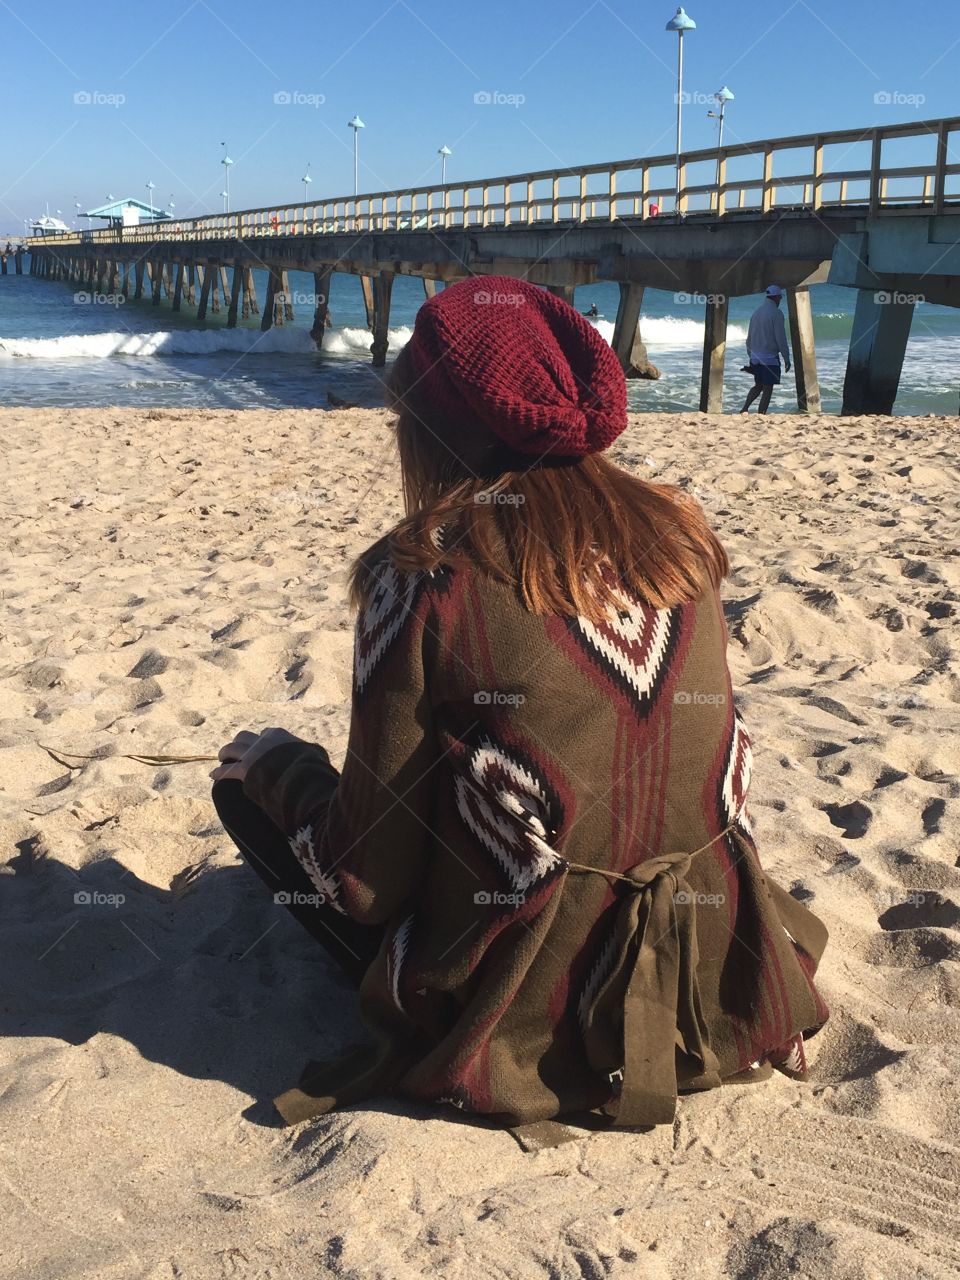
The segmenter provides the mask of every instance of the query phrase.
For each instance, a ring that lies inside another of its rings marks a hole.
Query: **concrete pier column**
[[[260,328],[265,332],[271,328],[275,320],[277,294],[279,286],[279,277],[277,272],[272,269],[268,271],[267,292]]]
[[[186,294],[186,299],[189,305],[196,306],[197,300],[196,287],[198,276],[198,272],[200,272],[200,282],[202,285],[202,268],[198,267],[194,264],[190,264],[188,268]]]
[[[183,290],[185,271],[185,266],[182,262],[177,265],[173,299],[172,302],[172,309],[175,313],[180,311]]]
[[[428,300],[436,296],[438,289],[438,281],[424,277],[423,281],[425,296],[427,300]]]
[[[318,272],[314,272],[315,310],[311,336],[319,349],[321,347],[325,330],[329,324],[329,296],[333,272],[333,268],[326,268]]]
[[[367,320],[368,327],[372,332],[374,328],[374,315],[375,311],[374,302],[374,293],[373,278],[365,275],[361,275],[360,280]]]
[[[15,257],[15,275],[23,275],[23,250],[17,250]]]
[[[219,273],[221,292],[224,304],[229,307],[231,302],[231,292],[229,284],[227,267],[222,264],[219,268]]]
[[[247,319],[252,315],[260,314],[252,268],[246,267],[243,273],[243,291],[242,318]]]
[[[858,293],[845,376],[841,414],[891,414],[895,403],[914,307],[914,302],[900,300],[897,295],[862,288]]]
[[[214,270],[208,266],[203,272],[200,297],[197,313],[197,321],[205,320],[211,286],[214,276]]]
[[[729,300],[726,294],[709,295],[706,303],[700,401],[700,412],[723,413],[723,385]]]
[[[569,285],[550,285],[546,288],[549,292],[565,301],[571,305],[574,305],[575,286]]]
[[[645,286],[637,283],[619,282],[620,295],[612,345],[627,378],[659,378],[659,371],[649,363],[647,352],[640,333],[640,318]]]
[[[233,270],[232,287],[229,293],[229,306],[227,324],[228,328],[236,327],[240,296],[242,289],[242,269],[239,263],[235,263]],[[225,295],[226,297],[226,288],[224,284]]]
[[[283,319],[289,322],[293,322],[295,318],[292,295],[289,283],[288,271],[283,270],[280,278],[282,297]]]
[[[787,292],[787,297],[792,353],[796,382],[798,408],[800,412],[818,414],[822,411],[816,361],[811,301],[809,291],[805,288],[789,288]]]
[[[383,271],[373,280],[374,315],[372,352],[372,367],[377,368],[385,366],[388,343],[388,335],[391,297],[394,275],[393,271]]]
[[[135,281],[134,298],[139,299],[142,297],[144,280],[144,260],[141,258],[135,262]]]
[[[220,304],[219,281],[220,283],[219,269],[215,267],[209,267],[208,272],[211,281],[210,288],[211,305],[213,313],[219,313],[221,308]]]
[[[161,299],[161,293],[163,270],[162,261],[158,260],[152,264],[151,280],[152,288],[152,305],[159,306]]]

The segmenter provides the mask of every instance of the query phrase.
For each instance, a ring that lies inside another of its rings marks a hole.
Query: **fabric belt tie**
[[[704,1020],[697,975],[699,957],[696,924],[696,895],[685,880],[695,853],[673,853],[650,858],[614,878],[631,886],[617,908],[613,929],[614,964],[586,1012],[584,1032],[590,1064],[610,1071],[610,1030],[622,1024],[623,1080],[613,1125],[621,1128],[670,1123],[675,1115],[678,1091],[676,1056],[678,1048],[699,1061],[703,1070],[696,1076],[699,1087],[708,1088],[720,1085],[719,1064],[709,1045],[709,1032]]]

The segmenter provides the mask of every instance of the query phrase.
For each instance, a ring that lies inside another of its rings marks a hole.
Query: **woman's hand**
[[[281,728],[269,728],[258,734],[251,731],[239,731],[231,742],[222,747],[218,753],[218,758],[222,763],[211,771],[209,775],[213,781],[233,779],[243,782],[250,767],[261,757],[274,747],[287,742],[304,741]]]

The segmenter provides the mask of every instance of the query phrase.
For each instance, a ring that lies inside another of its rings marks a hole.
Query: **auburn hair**
[[[475,563],[494,577],[515,587],[525,607],[538,614],[579,615],[598,623],[629,594],[661,609],[695,599],[719,583],[729,570],[728,558],[698,504],[676,487],[652,483],[632,475],[597,453],[574,459],[546,458],[535,462],[512,451],[484,428],[437,420],[419,396],[405,348],[394,363],[387,385],[389,407],[396,415],[396,432],[406,516],[354,562],[351,575],[351,602],[358,608],[367,599],[376,567],[385,558],[404,571]]]

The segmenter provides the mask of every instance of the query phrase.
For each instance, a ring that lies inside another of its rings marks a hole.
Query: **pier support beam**
[[[858,293],[845,376],[841,414],[891,414],[894,406],[914,308],[913,301],[893,301],[890,294],[878,294],[872,289],[860,289]],[[878,297],[892,300],[877,302]]]
[[[284,269],[281,274],[281,283],[283,314],[283,319],[292,323],[295,319],[295,315],[293,305],[292,293],[290,289],[288,274]]]
[[[260,325],[261,331],[265,332],[271,328],[275,320],[275,313],[277,309],[277,294],[279,286],[279,274],[273,269],[269,269],[268,274],[266,299]]]
[[[645,286],[637,283],[619,282],[620,297],[612,344],[627,378],[657,379],[660,372],[649,362],[646,349],[640,334],[640,317]]]
[[[811,301],[808,288],[790,288],[787,292],[788,312],[790,324],[792,353],[796,382],[798,411],[805,413],[818,414],[822,411],[816,361]]]
[[[172,305],[172,309],[175,313],[180,311],[183,290],[185,271],[185,267],[182,262],[177,265],[177,267]]]
[[[373,329],[373,342],[371,346],[373,368],[380,368],[385,365],[388,346],[388,336],[390,309],[394,273],[390,271],[382,271],[373,281],[374,318]]]
[[[706,306],[700,401],[700,411],[708,413],[723,413],[723,385],[729,300],[726,294],[708,295]]]
[[[157,260],[152,265],[151,277],[152,289],[152,305],[159,306],[161,299],[161,292],[163,268],[161,261]]]
[[[565,301],[574,306],[575,286],[571,285],[549,285],[546,290]]]
[[[235,263],[233,270],[232,290],[227,294],[224,273],[224,292],[229,298],[229,306],[227,324],[228,328],[236,327],[239,301],[242,285],[242,269],[239,263]],[[226,269],[222,268],[225,274]]]
[[[373,278],[365,275],[361,275],[360,280],[364,303],[366,312],[368,328],[373,332],[375,320],[374,289]]]
[[[196,320],[201,321],[205,319],[211,285],[213,278],[213,269],[208,267],[203,273],[199,303]],[[198,267],[198,271],[203,270]]]
[[[246,320],[252,315],[259,314],[259,305],[257,299],[255,284],[251,267],[245,267],[243,273],[243,298],[241,318]]]
[[[314,280],[315,310],[313,324],[311,330],[311,336],[319,349],[321,347],[325,330],[329,323],[329,296],[333,272],[333,268],[327,268],[314,273]]]
[[[438,281],[424,277],[423,282],[426,299],[429,300],[436,296],[438,289]]]
[[[142,298],[144,278],[144,263],[142,258],[136,261],[135,268],[135,281],[134,298],[138,299]]]

